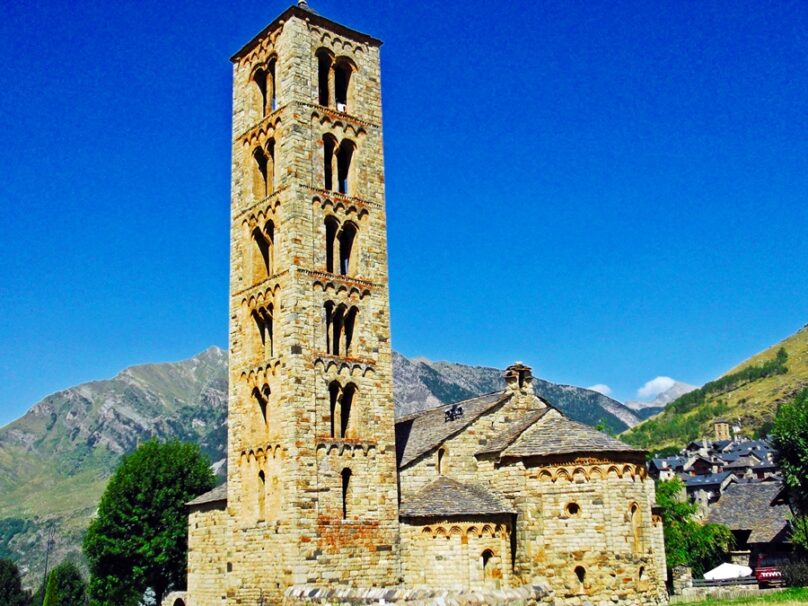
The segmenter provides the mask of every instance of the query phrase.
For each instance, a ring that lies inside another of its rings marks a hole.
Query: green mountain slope
[[[679,398],[667,406],[663,412],[625,432],[620,437],[631,444],[654,450],[672,446],[679,447],[694,439],[713,435],[712,423],[718,419],[724,419],[740,426],[744,434],[750,436],[765,430],[775,414],[777,405],[808,386],[808,325],[792,336],[745,361],[717,379]]]

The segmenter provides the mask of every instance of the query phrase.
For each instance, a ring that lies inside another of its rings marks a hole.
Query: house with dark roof
[[[778,481],[734,483],[728,487],[714,506],[710,510],[707,521],[728,526],[735,537],[735,546],[732,554],[734,563],[740,563],[754,567],[759,556],[781,555],[790,551],[788,536],[790,527],[791,511],[786,499],[783,498],[782,483]]]

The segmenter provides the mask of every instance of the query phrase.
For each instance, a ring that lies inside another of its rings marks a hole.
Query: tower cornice
[[[328,29],[338,34],[359,42],[378,47],[382,46],[382,41],[373,37],[347,27],[294,4],[281,14],[231,57],[231,62],[236,63],[256,46],[262,39],[273,31],[282,27],[284,23],[293,18],[298,18],[302,20]]]

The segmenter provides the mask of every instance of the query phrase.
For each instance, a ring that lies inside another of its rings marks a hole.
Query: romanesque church
[[[661,522],[654,510],[654,484],[645,474],[644,453],[566,417],[550,403],[533,395],[531,369],[518,363],[505,370],[506,390],[402,418],[394,419],[388,286],[379,40],[322,17],[302,2],[284,12],[233,56],[233,100],[228,447],[228,483],[189,503],[188,589],[172,603],[199,606],[288,603],[291,588],[397,588],[495,591],[543,586],[545,602],[560,604],[604,603],[657,604],[665,601],[665,565]]]

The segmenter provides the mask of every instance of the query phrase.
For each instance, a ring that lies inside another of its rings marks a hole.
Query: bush
[[[802,558],[794,558],[792,561],[782,566],[783,579],[786,585],[792,587],[808,587],[808,559]]]

